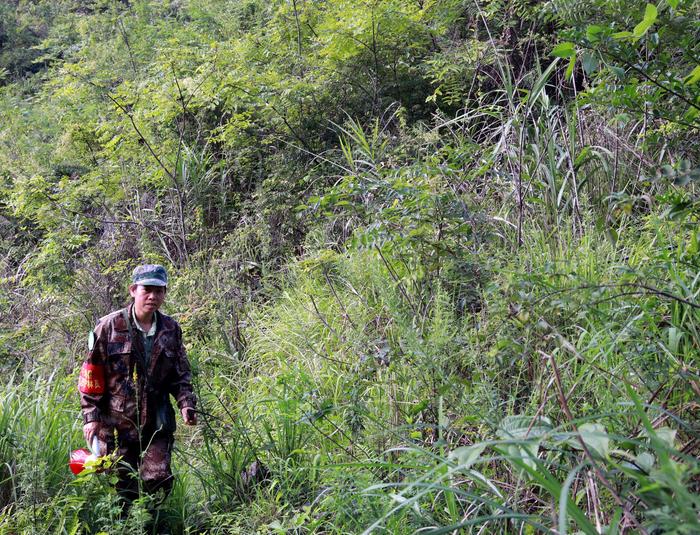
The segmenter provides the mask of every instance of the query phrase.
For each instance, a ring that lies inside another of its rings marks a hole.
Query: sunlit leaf
[[[565,58],[569,58],[575,55],[576,52],[574,43],[570,42],[562,42],[555,46],[552,51],[551,54],[556,57]]]
[[[621,31],[612,34],[612,37],[616,39],[623,39],[627,38],[632,37],[635,35],[631,32],[627,31]]]
[[[691,71],[684,81],[684,83],[688,85],[698,83],[700,80],[700,65],[698,65]]]
[[[602,26],[596,25],[589,25],[586,30],[586,35],[589,41],[598,41],[598,35],[606,29]]]
[[[642,37],[655,22],[657,18],[657,9],[655,5],[651,4],[647,4],[645,10],[644,18],[633,30],[633,35],[637,38]]]

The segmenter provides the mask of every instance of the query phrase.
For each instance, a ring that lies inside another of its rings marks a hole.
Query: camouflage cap
[[[147,264],[145,265],[141,265],[135,268],[132,275],[132,283],[135,284],[145,286],[167,286],[168,280],[166,271],[164,267],[160,265],[155,265]]]

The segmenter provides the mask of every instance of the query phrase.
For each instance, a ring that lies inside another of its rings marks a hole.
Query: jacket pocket
[[[154,371],[155,373],[161,381],[169,381],[169,376],[175,368],[177,361],[177,353],[169,349],[165,349],[161,352],[157,367]]]
[[[128,339],[123,341],[110,341],[107,345],[107,358],[109,365],[110,372],[116,381],[119,376],[128,377],[129,373],[129,368],[131,349],[131,343]]]
[[[131,340],[128,338],[116,338],[108,340],[107,345],[107,354],[111,355],[129,353],[131,352]]]
[[[121,428],[132,426],[136,426],[136,404],[134,399],[120,394],[115,394],[110,396],[109,404],[111,419],[113,423],[116,427]]]

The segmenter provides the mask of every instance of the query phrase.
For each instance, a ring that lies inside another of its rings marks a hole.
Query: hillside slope
[[[698,180],[700,108],[700,10],[697,1],[632,2],[420,1],[277,1],[85,2],[5,2],[0,12],[0,367],[8,378],[0,393],[0,533],[480,533],[695,533],[699,532],[700,254]],[[74,478],[67,469],[67,452],[82,445],[76,382],[88,334],[96,319],[124,303],[131,268],[146,261],[164,263],[172,275],[165,308],[183,327],[202,411],[198,428],[178,430],[175,490],[162,505],[145,498],[122,519],[108,472]]]

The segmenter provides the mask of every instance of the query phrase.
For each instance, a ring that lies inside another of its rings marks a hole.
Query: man
[[[121,458],[117,488],[128,504],[139,495],[139,481],[135,475],[137,470],[145,491],[152,494],[161,489],[167,494],[172,489],[173,479],[170,467],[175,421],[169,395],[174,396],[185,424],[196,425],[196,399],[192,389],[190,366],[183,346],[181,329],[177,322],[159,311],[167,292],[167,272],[161,265],[141,265],[134,270],[129,291],[133,301],[131,305],[101,318],[89,336],[88,355],[81,369],[79,383],[85,438],[90,445],[97,436],[101,456],[113,451]]]

